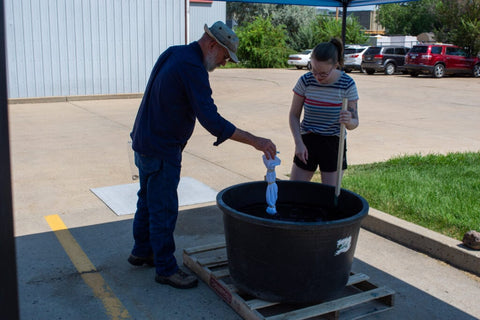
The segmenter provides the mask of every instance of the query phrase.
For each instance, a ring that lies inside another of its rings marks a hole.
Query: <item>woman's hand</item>
[[[296,145],[295,150],[295,154],[303,163],[307,164],[308,156],[308,151],[304,143],[302,142],[297,144]]]
[[[347,110],[342,111],[340,112],[339,121],[340,123],[345,124],[345,126],[348,130],[352,130],[359,126],[359,121],[357,109],[357,100],[354,101],[349,101],[348,104]]]
[[[352,120],[352,113],[350,111],[346,110],[341,110],[340,113],[339,122],[346,125],[350,124],[351,120]]]

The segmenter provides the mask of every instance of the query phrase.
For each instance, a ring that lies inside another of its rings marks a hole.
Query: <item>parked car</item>
[[[361,66],[367,74],[373,74],[378,71],[383,72],[387,75],[391,75],[396,72],[400,72],[404,71],[405,56],[408,52],[410,48],[398,46],[372,46],[374,47],[369,47],[363,55]]]
[[[368,46],[358,45],[346,45],[344,53],[344,71],[348,73],[352,71],[353,70],[358,70],[363,73],[363,69],[361,66],[362,59],[363,55],[368,48]]]
[[[311,53],[314,49],[308,49],[299,53],[290,55],[289,56],[287,63],[290,65],[296,66],[297,69],[301,69],[304,67],[309,68],[310,62]]]
[[[421,73],[433,75],[436,78],[440,78],[447,74],[471,74],[475,77],[480,77],[480,58],[469,55],[465,50],[458,46],[442,44],[426,44],[424,45],[414,45],[406,57],[406,62],[405,66],[406,70],[411,76],[416,77]]]

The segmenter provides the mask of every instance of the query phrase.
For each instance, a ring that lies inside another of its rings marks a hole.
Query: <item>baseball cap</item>
[[[227,49],[231,60],[236,63],[240,62],[239,61],[236,55],[239,43],[239,40],[236,34],[225,24],[221,21],[216,21],[209,29],[206,23],[204,26],[205,32],[211,37],[216,40],[218,44]]]

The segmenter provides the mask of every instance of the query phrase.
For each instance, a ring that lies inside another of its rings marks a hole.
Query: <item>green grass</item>
[[[468,153],[452,153],[445,155],[417,155],[396,157],[381,163],[349,166],[342,181],[342,187],[357,193],[365,198],[371,207],[451,237],[461,240],[465,232],[480,229],[480,153],[470,152]],[[316,174],[312,181],[320,182],[320,177]]]

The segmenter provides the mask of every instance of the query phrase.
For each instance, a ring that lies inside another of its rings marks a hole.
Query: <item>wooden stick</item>
[[[345,124],[342,123],[340,126],[340,131],[339,146],[338,150],[337,167],[337,182],[335,190],[335,198],[337,204],[337,202],[340,194],[342,175],[342,168],[344,152],[345,132]],[[342,111],[347,110],[348,100],[347,98],[343,98],[342,105]]]

